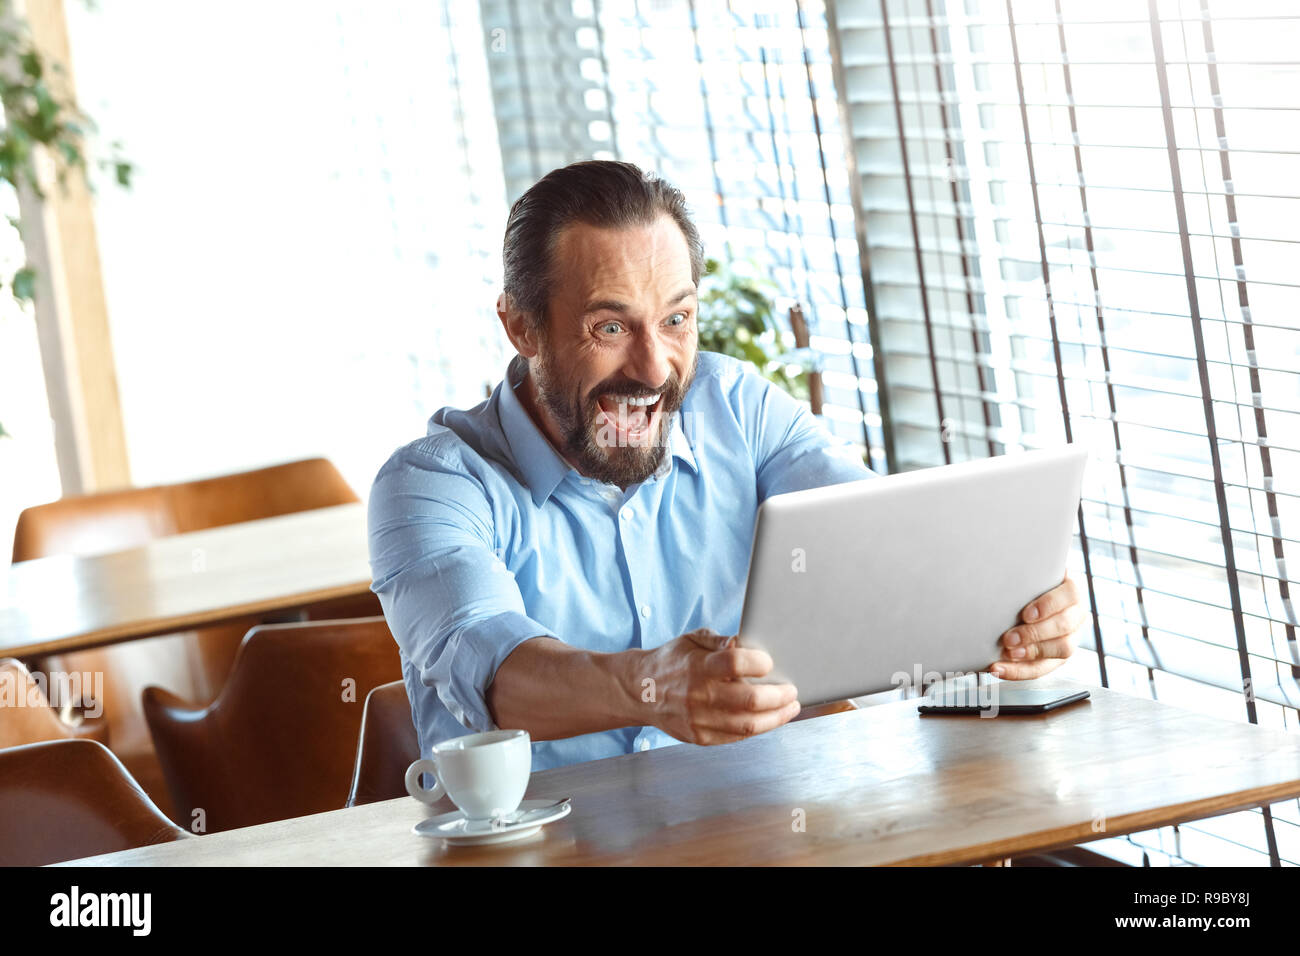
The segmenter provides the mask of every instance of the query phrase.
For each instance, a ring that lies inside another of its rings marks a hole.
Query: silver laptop
[[[999,637],[1014,624],[1023,605],[1063,581],[1081,492],[1087,450],[1074,444],[1059,449],[1025,452],[775,496],[759,507],[738,644],[768,651],[775,665],[767,680],[794,682],[805,706],[908,686],[985,668],[1000,657]]]

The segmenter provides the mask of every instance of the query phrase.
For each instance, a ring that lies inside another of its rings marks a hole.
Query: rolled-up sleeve
[[[525,640],[555,634],[528,616],[515,578],[496,553],[492,513],[482,484],[460,465],[420,446],[409,446],[394,455],[376,477],[369,499],[368,524],[372,584],[396,641],[424,685],[433,690],[451,715],[472,732],[496,729],[486,702],[486,693],[500,664]]]
[[[877,477],[865,464],[858,448],[846,441],[831,435],[824,426],[807,408],[782,389],[755,374],[747,373],[741,377],[740,399],[746,407],[750,446],[754,454],[759,501],[777,494]]]

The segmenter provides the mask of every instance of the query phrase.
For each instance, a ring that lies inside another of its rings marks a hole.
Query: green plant
[[[698,310],[699,348],[718,352],[752,363],[763,375],[801,400],[808,398],[807,372],[812,368],[810,356],[793,351],[793,333],[778,323],[774,304],[775,284],[750,262],[738,268],[709,259],[699,285]]]
[[[96,131],[93,123],[65,91],[65,70],[58,63],[48,63],[35,46],[25,22],[14,14],[12,0],[0,0],[0,104],[3,108],[3,125],[0,129],[0,181],[16,190],[26,187],[43,199],[43,178],[39,173],[38,158],[42,152],[50,157],[56,183],[64,189],[71,173],[87,174],[87,143]],[[30,302],[35,296],[36,271],[26,262],[8,275],[0,275],[0,290],[7,286],[13,297],[21,303]],[[118,185],[129,187],[133,166],[119,155],[119,144],[113,143],[110,156],[97,162],[99,168],[109,171]],[[22,237],[21,218],[8,214],[9,225]],[[0,424],[0,436],[7,434]]]

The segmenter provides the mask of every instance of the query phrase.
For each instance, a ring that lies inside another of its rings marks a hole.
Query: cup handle
[[[446,792],[442,784],[438,779],[436,766],[432,760],[423,758],[412,763],[406,771],[405,780],[406,789],[411,796],[424,803],[431,806],[438,802]],[[426,789],[420,785],[420,775],[427,772],[434,777],[435,783],[432,788]]]

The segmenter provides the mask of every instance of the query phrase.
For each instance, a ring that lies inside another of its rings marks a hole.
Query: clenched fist
[[[653,699],[642,703],[646,709],[645,722],[684,742],[706,745],[728,743],[763,733],[790,721],[800,712],[796,688],[790,683],[750,683],[746,678],[764,678],[774,665],[767,652],[734,646],[733,639],[704,629],[687,633],[659,647],[644,652],[642,679],[653,679]]]

